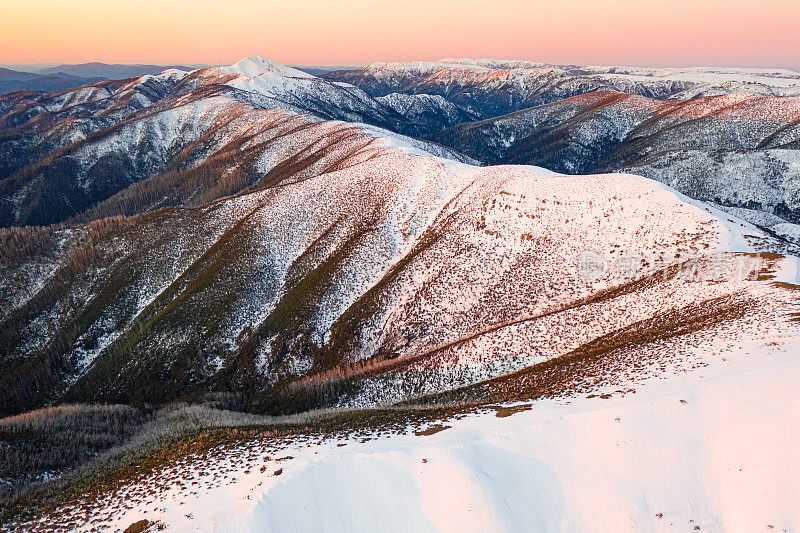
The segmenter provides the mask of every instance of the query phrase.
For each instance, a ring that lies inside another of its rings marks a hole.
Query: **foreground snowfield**
[[[674,364],[656,376],[608,386],[593,394],[535,401],[516,410],[489,408],[429,426],[431,435],[417,428],[365,436],[300,437],[281,443],[250,442],[227,449],[216,457],[194,458],[149,479],[127,487],[97,503],[104,509],[80,529],[107,526],[119,531],[142,519],[166,525],[168,531],[661,531],[793,531],[800,526],[800,462],[795,458],[800,431],[800,323],[790,322],[724,329],[709,339],[698,333],[680,343],[695,346],[697,360],[689,367]],[[780,277],[791,279],[797,274],[790,264]]]
[[[639,387],[636,394],[614,399],[577,399],[571,402],[540,401],[531,410],[500,419],[488,413],[452,423],[452,428],[428,437],[402,436],[339,448],[329,445],[307,452],[285,470],[283,478],[257,497],[252,508],[227,509],[222,497],[204,525],[218,531],[377,530],[416,531],[554,531],[689,530],[694,523],[705,531],[760,531],[771,525],[790,532],[799,525],[800,465],[796,459],[796,443],[800,433],[800,395],[793,391],[800,372],[800,360],[776,349],[758,349],[751,345],[735,350],[727,361],[699,374],[686,374]],[[195,525],[185,522],[178,527],[192,529]]]

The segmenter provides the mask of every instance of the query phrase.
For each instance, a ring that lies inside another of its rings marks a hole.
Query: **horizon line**
[[[733,65],[696,63],[698,64],[669,62],[663,63],[585,62],[552,62],[529,59],[494,57],[468,57],[464,56],[433,59],[414,59],[388,60],[376,59],[367,63],[354,63],[342,62],[322,63],[276,62],[291,67],[316,68],[330,68],[334,67],[361,68],[376,63],[411,63],[415,62],[432,63],[444,63],[454,60],[489,61],[508,62],[519,61],[557,67],[562,66],[649,68],[674,68],[678,69],[691,68],[730,69],[788,70],[800,74],[800,65],[793,66]],[[27,63],[10,63],[0,62],[0,68],[26,67],[53,68],[63,66],[78,66],[94,64],[112,66],[156,66],[173,67],[180,66],[189,67],[194,69],[218,67],[231,65],[248,57],[262,57],[271,59],[267,56],[254,55],[246,56],[230,63],[208,63],[196,61],[148,62],[113,62],[96,59],[76,62],[43,61]]]

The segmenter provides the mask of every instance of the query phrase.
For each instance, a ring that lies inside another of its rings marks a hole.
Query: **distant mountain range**
[[[652,178],[674,187],[691,196],[723,205],[769,212],[793,222],[800,222],[800,98],[739,94],[709,96],[687,99],[657,100],[629,93],[598,91],[484,120],[455,126],[438,134],[437,140],[479,159],[496,164],[532,164],[571,174],[624,171]]]
[[[150,106],[191,94],[200,86],[231,94],[236,98],[328,119],[363,122],[404,135],[435,141],[488,164],[535,164],[563,173],[633,171],[669,184],[686,194],[733,209],[756,210],[748,219],[767,227],[800,220],[800,96],[800,74],[783,70],[731,69],[650,69],[619,67],[557,66],[515,61],[446,60],[441,62],[376,63],[360,69],[332,71],[320,78],[301,70],[260,59],[248,59],[233,67],[212,67],[189,71],[174,69],[119,81],[95,82],[80,92],[22,95],[0,101],[0,120],[9,141],[0,146],[0,191],[0,207],[14,197],[14,208],[0,210],[2,225],[55,223],[70,219],[134,182],[145,179],[170,161],[146,162],[129,153],[130,161],[106,166],[64,165],[74,158],[76,143],[85,142]],[[44,76],[5,70],[0,72],[2,83],[33,83],[45,77],[66,84],[80,83],[72,74]],[[133,67],[153,71],[162,68],[151,65],[128,66],[89,64],[76,66],[78,72],[89,73],[107,67],[126,75]],[[66,179],[71,191],[45,184]],[[36,154],[52,153],[44,169]],[[113,169],[116,186],[101,176]],[[32,172],[39,176],[30,187],[25,176]],[[154,147],[149,159],[164,148]],[[751,168],[742,182],[743,168]]]
[[[46,74],[51,74],[57,72],[61,72],[82,77],[99,77],[105,79],[126,79],[131,77],[149,74],[157,74],[168,69],[173,69],[189,71],[205,65],[163,65],[141,64],[108,64],[97,62],[91,62],[80,64],[66,64],[42,69],[39,73]]]
[[[335,71],[325,75],[326,79],[352,83],[375,97],[395,93],[440,95],[458,106],[476,113],[482,118],[488,118],[594,91],[607,90],[629,93],[660,99],[681,99],[724,94],[742,93],[778,96],[800,96],[800,73],[782,69],[686,68],[646,68],[611,66],[556,65],[523,61],[447,59],[436,62],[419,61],[390,63],[376,62],[356,70]]]
[[[122,79],[149,74],[155,74],[171,68],[187,71],[192,70],[198,66],[176,66],[128,64],[107,64],[96,62],[81,64],[65,64],[40,68],[33,72],[18,71],[6,68],[0,68],[0,94],[27,89],[37,91],[50,91],[67,89],[99,81],[111,79]]]
[[[336,71],[340,71],[355,70],[361,67],[349,66],[321,66],[313,65],[315,66],[301,65],[289,65],[291,67],[316,76],[321,76],[328,73]]]
[[[173,69],[189,71],[208,66],[198,64],[180,65],[118,64],[108,64],[96,62],[79,64],[57,64],[44,66],[32,65],[22,70],[26,66],[21,66],[16,69],[0,67],[0,94],[27,89],[37,91],[51,91],[71,88],[103,80],[122,79],[149,74],[157,74],[168,69]],[[359,67],[337,66],[292,66],[299,70],[317,76],[335,71],[352,70]]]
[[[4,68],[0,68],[0,94],[21,90],[48,91],[67,89],[103,80],[106,77],[84,77],[67,74],[63,72],[55,72],[51,74],[41,74],[16,71]]]
[[[262,105],[311,114],[320,118],[363,122],[405,135],[438,142],[487,164],[530,163],[563,173],[631,171],[662,181],[695,198],[711,201],[727,208],[755,210],[752,221],[769,225],[800,220],[800,96],[800,74],[785,70],[731,69],[653,69],[618,67],[559,66],[517,61],[444,60],[440,62],[377,63],[358,69],[328,71],[320,78],[301,70],[258,59],[237,63],[245,75],[258,74],[231,84],[232,67],[210,67],[187,72],[186,66],[119,81],[93,82],[89,92],[16,96],[0,102],[0,122],[14,141],[0,146],[0,186],[14,195],[15,208],[0,211],[0,224],[37,224],[59,222],[78,215],[119,188],[147,177],[158,168],[132,160],[121,167],[114,163],[115,187],[104,177],[92,186],[101,167],[52,170],[62,155],[52,151],[100,134],[105,128],[164,99],[189,94],[200,85],[228,93],[235,91],[238,99],[261,99]],[[84,82],[73,74],[40,75],[2,70],[0,83],[33,85],[51,83],[69,85]],[[129,74],[135,70],[159,72],[163,67],[151,65],[107,65],[95,63],[71,66],[72,72]],[[84,183],[72,192],[44,185],[65,173],[86,175]],[[31,163],[42,153],[54,153],[46,171]],[[27,172],[37,172],[36,188],[25,185]],[[741,181],[742,168],[752,168],[746,181]],[[73,105],[72,98],[81,100],[91,95],[81,106]],[[71,161],[75,152],[65,150],[63,157]],[[781,219],[766,219],[757,213],[776,215]]]
[[[452,59],[435,62],[374,63],[360,69],[326,73],[324,78],[349,83],[382,100],[402,96],[438,97],[455,107],[454,116],[476,117],[439,132],[429,130],[426,138],[442,143],[491,164],[534,164],[563,173],[606,172],[632,172],[664,182],[692,197],[714,202],[755,222],[781,230],[781,224],[800,220],[800,72],[776,69],[694,68],[649,68],[552,65],[521,61]]]

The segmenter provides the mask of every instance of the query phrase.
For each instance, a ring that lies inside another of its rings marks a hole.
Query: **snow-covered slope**
[[[736,94],[681,100],[660,101],[633,94],[602,91],[578,96],[499,117],[453,127],[436,137],[442,142],[488,162],[537,164],[556,171],[572,173],[623,171],[654,178],[690,196],[733,207],[756,209],[794,221],[800,220],[800,195],[800,98]]]
[[[252,409],[282,412],[323,405],[366,405],[400,401],[469,384],[568,353],[591,340],[645,320],[750,290],[750,284],[735,278],[687,280],[674,272],[687,262],[714,263],[733,275],[739,252],[782,246],[751,226],[730,225],[715,212],[702,210],[654,182],[628,175],[562,176],[527,166],[475,167],[425,154],[417,144],[403,148],[377,130],[334,122],[299,122],[278,109],[242,117],[244,123],[260,132],[247,140],[268,172],[245,192],[190,209],[162,210],[128,220],[104,221],[67,233],[57,227],[39,233],[17,230],[6,235],[10,261],[3,284],[2,332],[6,341],[6,362],[37,370],[4,383],[17,406],[31,408],[47,400],[165,401],[189,394],[248,391]],[[50,273],[35,295],[14,279],[31,269]],[[585,277],[579,267],[586,253],[595,253],[607,263],[598,276]],[[37,366],[60,360],[46,387],[27,388],[28,379],[42,380]],[[659,281],[632,285],[635,279],[656,273]],[[25,248],[39,239],[54,244]],[[189,183],[204,184],[201,175]]]
[[[573,389],[561,396],[427,415],[406,411],[386,412],[397,421],[386,426],[369,424],[354,431],[318,431],[313,424],[274,436],[269,429],[244,431],[221,445],[197,446],[205,442],[224,441],[217,433],[190,443],[155,464],[73,499],[51,514],[24,524],[32,530],[65,523],[78,532],[104,526],[123,529],[137,522],[176,531],[478,531],[674,531],[793,531],[800,525],[795,444],[800,435],[796,381],[800,376],[800,322],[743,320],[709,332],[689,333],[686,338],[655,342],[627,350],[628,375],[614,374],[579,391]],[[662,354],[650,361],[645,355]]]
[[[408,120],[420,125],[420,131],[431,132],[438,132],[448,127],[463,123],[472,121],[478,118],[477,114],[471,113],[456,106],[439,95],[415,94],[393,93],[375,98],[390,107]]]

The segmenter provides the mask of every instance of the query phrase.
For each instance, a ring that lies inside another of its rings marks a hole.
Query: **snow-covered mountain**
[[[376,96],[397,92],[414,94],[419,93],[440,95],[466,111],[488,118],[590,92],[604,90],[633,93],[654,98],[683,98],[738,93],[784,96],[800,96],[800,73],[787,70],[708,68],[653,68],[581,66],[568,66],[516,61],[446,59],[438,62],[419,61],[390,63],[376,62],[357,70],[337,71],[326,74],[326,79],[351,83]]]
[[[575,173],[620,171],[638,174],[663,182],[690,196],[727,206],[756,210],[776,215],[792,222],[800,221],[800,98],[737,94],[662,101],[627,93],[600,91],[482,121],[455,126],[439,135],[439,140],[477,158],[494,163],[519,163],[540,165],[558,172]]]
[[[669,312],[663,305],[663,290],[673,295],[671,307],[695,306],[761,288],[760,282],[712,283],[707,293],[671,274],[672,262],[701,261],[712,251],[785,250],[787,245],[747,224],[733,228],[744,249],[729,247],[730,231],[718,211],[699,209],[653,182],[626,175],[572,177],[523,166],[479,168],[457,153],[366,125],[325,120],[286,102],[319,81],[266,61],[248,60],[228,68],[160,75],[174,89],[152,105],[127,113],[119,103],[108,106],[96,86],[85,89],[78,103],[102,102],[100,116],[128,113],[124,119],[53,152],[10,180],[18,189],[10,197],[19,213],[61,197],[74,206],[78,191],[102,191],[107,195],[74,220],[80,224],[4,231],[3,309],[0,321],[8,373],[2,382],[6,413],[37,407],[51,401],[160,402],[219,393],[241,395],[249,409],[278,412],[333,405],[369,405],[400,401],[453,389],[565,354],[597,338]],[[615,263],[615,254],[634,254],[640,267],[665,269],[664,279],[650,289],[635,290],[639,312],[619,314],[638,271],[619,278],[610,270],[586,285],[575,268],[586,251],[597,251]],[[131,109],[153,78],[118,89]]]
[[[11,93],[0,100],[0,225],[46,224],[95,215],[87,211],[141,181],[137,194],[163,180],[171,181],[169,193],[149,191],[145,207],[179,205],[193,194],[194,202],[210,199],[200,189],[215,188],[217,196],[233,193],[260,180],[271,168],[259,148],[245,149],[249,138],[271,128],[255,119],[261,109],[285,110],[283,125],[273,123],[271,134],[276,138],[306,124],[326,119],[361,122],[401,132],[437,131],[456,122],[451,106],[435,98],[422,100],[431,117],[422,128],[414,116],[408,119],[392,107],[351,86],[333,83],[259,57],[251,57],[229,67],[199,69],[188,73],[176,69],[122,81],[107,81],[55,93]],[[187,174],[215,172],[222,184],[206,181],[198,187],[186,184]],[[142,209],[129,207],[112,214],[132,214]],[[431,147],[435,152],[457,157],[446,149]],[[311,152],[321,149],[322,145],[304,147]],[[286,154],[274,160],[285,163]],[[238,153],[235,163],[229,158]]]
[[[414,78],[436,76],[454,92],[392,90],[377,98],[354,86],[253,57],[227,67],[179,70],[52,93],[15,93],[0,100],[0,365],[0,414],[13,416],[0,420],[0,455],[26,461],[41,446],[35,428],[50,427],[50,416],[80,419],[81,406],[28,411],[56,404],[126,404],[97,408],[122,444],[115,448],[90,432],[77,474],[54,451],[38,472],[11,473],[43,485],[0,511],[0,530],[171,528],[179,530],[352,529],[572,529],[700,525],[711,529],[733,524],[794,527],[794,468],[789,467],[798,430],[791,420],[798,367],[792,358],[800,337],[797,245],[744,219],[789,233],[798,227],[750,210],[760,198],[792,200],[793,189],[773,176],[747,175],[752,203],[714,195],[712,201],[743,206],[734,215],[649,178],[623,172],[574,175],[516,163],[488,167],[452,148],[401,134],[435,129],[482,116],[490,106],[515,105],[520,72],[557,79],[564,74],[549,65],[463,61],[378,68]],[[587,165],[569,154],[598,154],[633,168],[669,150],[678,137],[711,159],[796,151],[796,99],[738,94],[668,102],[629,94],[594,93],[487,121],[454,126],[441,137],[481,158],[513,160],[537,149],[517,139],[552,140],[542,154]],[[654,91],[698,88],[685,74],[569,68],[570,77],[621,81]],[[131,441],[124,423],[165,412],[192,419],[175,434],[156,426]],[[792,91],[791,73],[748,73],[774,88]],[[310,511],[286,516],[287,502],[300,502]],[[483,80],[463,89],[462,70]],[[768,506],[739,508],[767,494]],[[719,443],[733,439],[741,446],[720,451]],[[233,407],[248,414],[218,411],[209,406]],[[0,488],[14,483],[3,473]],[[755,489],[767,477],[769,491]]]

